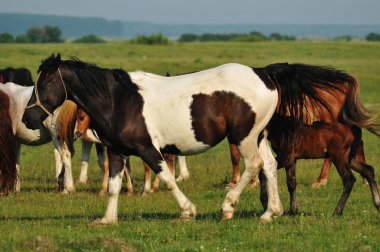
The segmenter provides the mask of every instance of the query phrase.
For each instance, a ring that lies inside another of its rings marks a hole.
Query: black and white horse
[[[268,180],[268,206],[266,212],[260,217],[264,220],[271,220],[273,215],[281,215],[283,211],[278,193],[276,170],[276,163],[270,149],[265,135],[259,139],[260,135],[275,111],[278,101],[278,94],[275,84],[266,77],[262,78],[250,67],[238,64],[228,64],[195,73],[172,77],[165,77],[143,72],[128,73],[119,69],[111,70],[102,68],[76,60],[61,61],[60,55],[53,56],[43,61],[39,69],[40,76],[36,84],[35,93],[29,102],[29,109],[24,114],[23,121],[31,128],[38,128],[43,120],[66,99],[71,99],[92,117],[94,126],[101,140],[108,148],[110,170],[109,187],[109,202],[105,215],[99,222],[106,224],[117,221],[117,204],[123,172],[123,156],[139,155],[167,185],[178,202],[184,219],[195,216],[196,210],[191,201],[180,191],[163,158],[162,153],[189,155],[204,152],[217,144],[226,137],[239,148],[245,163],[246,169],[237,185],[228,192],[222,206],[223,218],[228,219],[233,217],[234,210],[243,189],[263,167]]]

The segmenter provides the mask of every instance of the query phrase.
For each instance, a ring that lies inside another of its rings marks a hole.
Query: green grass
[[[96,194],[100,184],[100,174],[93,152],[89,173],[89,185],[77,185],[77,192],[69,195],[62,195],[56,192],[54,182],[54,160],[52,143],[39,147],[23,147],[21,158],[21,193],[0,198],[0,250],[28,251],[32,250],[87,251],[99,250],[124,251],[133,250],[142,251],[245,251],[256,250],[285,251],[371,251],[380,251],[380,240],[379,236],[380,216],[373,206],[369,188],[362,184],[359,175],[342,217],[331,216],[341,194],[342,186],[340,178],[335,170],[331,172],[328,185],[324,188],[313,190],[309,186],[318,176],[323,160],[298,162],[298,183],[297,192],[301,214],[295,217],[284,216],[266,224],[258,222],[262,211],[257,189],[243,191],[234,219],[226,222],[220,222],[219,210],[226,193],[224,188],[231,174],[227,142],[223,142],[208,152],[186,158],[192,177],[179,185],[183,192],[196,204],[198,213],[196,220],[185,222],[179,220],[180,211],[172,195],[162,186],[159,192],[145,197],[121,195],[119,201],[119,224],[103,227],[92,227],[91,222],[105,213],[107,197],[101,198]],[[379,110],[380,80],[380,43],[302,42],[240,43],[209,43],[173,44],[165,46],[150,46],[134,45],[122,42],[91,45],[70,44],[34,45],[1,45],[0,50],[0,68],[8,66],[25,66],[31,69],[35,78],[37,68],[41,59],[60,51],[64,59],[74,55],[85,61],[89,61],[105,67],[121,67],[130,71],[138,69],[161,74],[168,72],[173,74],[198,70],[229,62],[236,62],[258,67],[275,62],[296,62],[332,66],[342,69],[355,76],[360,81],[362,99],[367,107]],[[378,174],[380,140],[365,131],[364,138],[367,163],[374,165]],[[284,170],[279,170],[279,189],[283,207],[288,210],[289,201]],[[142,187],[143,170],[141,161],[134,157],[132,163],[136,191]],[[80,163],[80,144],[76,143],[77,153],[73,160],[74,176],[78,178]]]

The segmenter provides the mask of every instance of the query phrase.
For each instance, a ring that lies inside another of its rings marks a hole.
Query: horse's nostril
[[[28,119],[25,117],[24,118],[23,116],[22,121],[25,125],[28,125],[29,123]]]

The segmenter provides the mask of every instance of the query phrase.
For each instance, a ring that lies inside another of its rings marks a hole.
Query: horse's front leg
[[[109,199],[107,209],[105,214],[103,218],[94,222],[95,226],[97,224],[107,225],[108,224],[116,223],[118,218],[117,208],[118,204],[118,197],[120,193],[124,171],[124,157],[109,149],[108,147],[107,152],[109,163],[109,176],[108,189]]]
[[[20,162],[21,148],[21,144],[17,142],[16,145],[16,173],[17,173],[16,177],[15,188],[15,192],[20,192],[20,176],[19,178],[20,170]]]
[[[170,190],[177,201],[181,209],[182,209],[181,218],[185,219],[189,219],[195,217],[196,213],[196,208],[192,203],[180,190],[177,185],[174,177],[170,171],[167,164],[164,159],[161,153],[155,147],[151,146],[152,147],[143,147],[138,149],[139,154],[145,163],[147,163],[150,168],[155,172],[164,183],[166,183],[168,189]]]

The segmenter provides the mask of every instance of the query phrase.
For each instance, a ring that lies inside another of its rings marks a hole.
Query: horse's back
[[[267,114],[273,112],[277,103],[277,92],[267,88],[263,82],[255,73],[252,68],[237,64],[227,64],[214,68],[194,73],[171,77],[163,77],[151,74],[139,73],[131,75],[133,81],[142,88],[139,91],[144,100],[143,111],[144,118],[150,135],[159,139],[161,147],[174,144],[186,153],[198,152],[198,149],[206,149],[218,143],[236,128],[240,127],[244,133],[240,136],[237,131],[232,138],[239,142],[256,125],[262,130],[269,119]],[[213,133],[209,134],[206,129],[213,129]],[[185,149],[189,145],[193,149]]]

